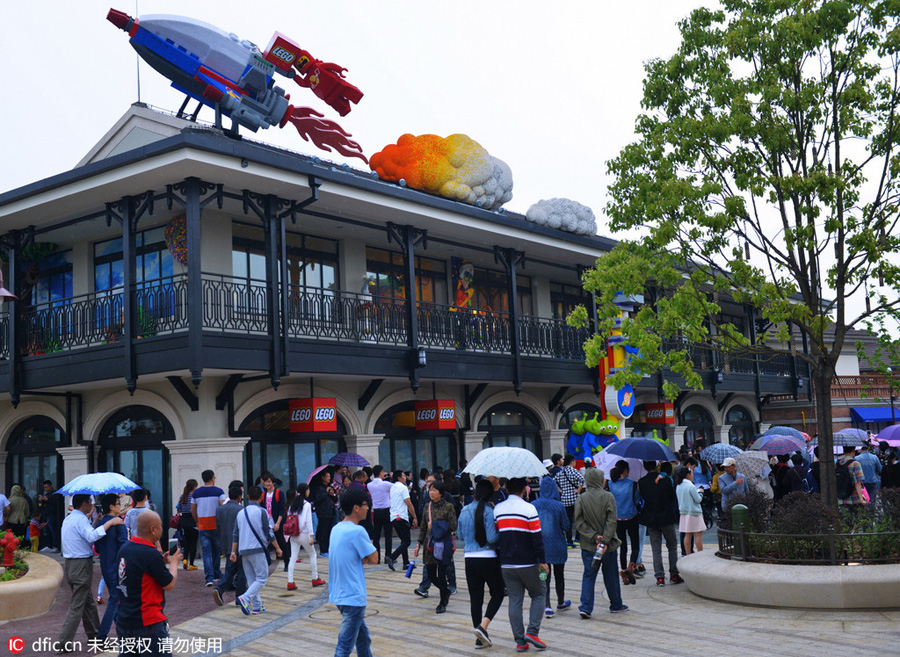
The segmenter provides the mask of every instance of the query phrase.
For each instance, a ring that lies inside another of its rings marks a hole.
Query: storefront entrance
[[[508,446],[525,448],[536,454],[539,459],[543,459],[539,422],[533,413],[524,406],[514,403],[502,403],[491,408],[482,417],[478,426],[478,431],[488,432],[483,441],[483,448],[499,446]]]
[[[457,469],[457,458],[456,441],[452,430],[415,431],[415,401],[407,401],[393,406],[376,421],[375,432],[385,435],[379,447],[379,463],[389,470],[398,469],[414,473],[414,481],[418,481],[420,471],[423,467],[432,473],[437,465],[445,469]]]

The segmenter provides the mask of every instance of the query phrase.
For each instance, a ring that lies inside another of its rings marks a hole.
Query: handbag
[[[300,534],[299,525],[299,516],[296,514],[289,514],[285,518],[282,528],[283,535],[288,537],[297,536]]]
[[[178,529],[181,518],[181,514],[176,512],[170,519],[169,528],[174,529]]]

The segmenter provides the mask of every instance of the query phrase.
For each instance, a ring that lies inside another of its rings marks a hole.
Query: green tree
[[[719,10],[697,9],[679,25],[683,42],[672,58],[647,62],[641,114],[635,123],[638,139],[607,164],[614,179],[607,208],[611,229],[638,238],[624,240],[584,276],[585,287],[597,295],[598,333],[586,346],[589,366],[598,361],[617,314],[616,295],[649,294],[648,302],[621,326],[630,343],[642,352],[612,383],[639,382],[642,373],[668,368],[692,388],[702,384],[689,349],[661,349],[663,339],[678,337],[709,348],[764,358],[779,354],[798,355],[809,363],[813,377],[821,454],[832,453],[831,385],[848,330],[868,327],[889,336],[900,317],[898,291],[898,216],[900,66],[898,62],[900,0],[844,1],[814,0],[722,0]],[[756,309],[759,334],[752,339],[721,318],[719,301],[726,298]],[[823,489],[829,503],[836,504],[833,465],[825,458]],[[796,347],[800,331],[809,337],[809,354]],[[587,310],[578,309],[571,321],[586,322]],[[676,395],[677,386],[668,384],[666,395]]]

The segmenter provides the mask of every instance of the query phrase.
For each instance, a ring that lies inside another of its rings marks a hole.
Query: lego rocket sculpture
[[[311,108],[289,105],[290,96],[273,83],[274,72],[289,78],[308,89],[344,117],[363,96],[360,90],[343,79],[346,69],[335,64],[317,60],[291,40],[276,31],[264,53],[253,43],[198,20],[180,16],[156,15],[136,19],[111,8],[106,19],[129,34],[131,45],[148,64],[171,81],[174,88],[231,118],[234,123],[254,131],[274,125],[283,127],[290,121],[304,139],[329,152],[333,149],[345,156],[359,158],[367,162],[360,146],[337,124]]]

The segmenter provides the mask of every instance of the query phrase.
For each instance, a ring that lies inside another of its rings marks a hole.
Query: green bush
[[[810,494],[799,492],[793,492],[782,498],[773,508],[768,526],[768,532],[776,534],[824,534],[834,532],[840,529],[839,517],[831,508],[826,505],[818,493]]]
[[[719,524],[723,529],[732,529],[731,508],[736,504],[743,504],[748,508],[751,530],[757,532],[765,532],[772,507],[772,500],[762,491],[750,486],[747,493],[729,496],[728,504],[723,510],[723,514]]]

